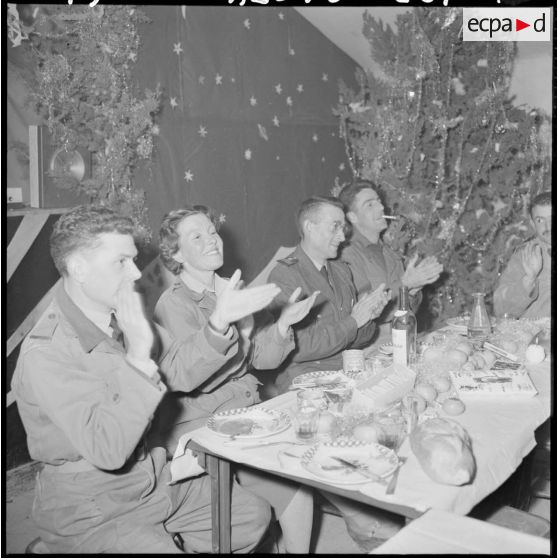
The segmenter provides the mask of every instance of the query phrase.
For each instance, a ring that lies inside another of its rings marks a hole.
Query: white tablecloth
[[[515,531],[486,522],[456,515],[440,510],[429,510],[425,514],[413,521],[380,546],[371,552],[371,554],[539,554],[550,555],[550,540]]]
[[[461,423],[471,436],[477,464],[477,475],[471,484],[459,487],[435,483],[423,471],[411,450],[406,440],[398,453],[409,458],[401,469],[395,495],[385,495],[385,487],[373,482],[359,485],[344,485],[343,488],[349,488],[383,501],[405,505],[422,512],[430,508],[448,511],[465,516],[472,508],[500,486],[514,471],[535,445],[534,431],[550,416],[550,402],[551,385],[549,360],[528,369],[539,393],[536,397],[524,399],[516,397],[511,400],[469,401],[465,412],[457,417],[449,417]],[[187,436],[211,451],[231,461],[260,467],[269,471],[284,471],[304,479],[320,480],[302,467],[296,458],[279,463],[278,452],[287,446],[274,446],[245,450],[239,448],[259,440],[236,440],[232,443],[205,427],[190,432]],[[261,405],[270,409],[287,409],[294,404],[295,394],[290,392],[265,402]],[[295,440],[292,428],[260,441]]]

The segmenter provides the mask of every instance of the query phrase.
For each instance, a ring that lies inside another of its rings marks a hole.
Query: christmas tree
[[[159,107],[160,92],[158,86],[154,91],[146,90],[142,99],[133,91],[131,69],[137,59],[140,41],[137,25],[149,21],[135,6],[41,5],[12,5],[8,14],[8,35],[13,45],[26,50],[29,67],[35,69],[28,78],[30,94],[29,100],[48,127],[56,146],[70,152],[78,146],[86,147],[94,156],[93,175],[79,182],[71,176],[63,172],[53,178],[61,187],[80,189],[94,202],[110,205],[131,216],[137,223],[139,237],[146,241],[150,239],[151,232],[147,223],[144,192],[133,187],[133,171],[141,161],[150,159],[153,146],[153,136],[159,132],[153,118]]]
[[[545,115],[529,108],[513,106],[508,92],[516,47],[514,42],[463,42],[462,37],[462,16],[459,8],[416,8],[396,18],[397,33],[365,11],[363,31],[380,71],[374,74],[358,72],[359,91],[354,91],[341,84],[339,105],[336,109],[353,176],[374,181],[390,210],[403,218],[392,223],[384,234],[384,241],[406,258],[416,252],[423,256],[436,255],[446,271],[435,284],[425,290],[427,307],[435,322],[456,315],[470,308],[472,292],[486,292],[488,304],[498,277],[516,246],[529,236],[528,205],[532,196],[550,187],[550,123]]]

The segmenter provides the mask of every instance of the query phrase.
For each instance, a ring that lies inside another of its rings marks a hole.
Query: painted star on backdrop
[[[184,178],[187,182],[191,182],[193,180],[194,176],[192,172],[188,169],[185,173]]]
[[[289,95],[286,99],[286,103],[288,106],[292,106],[293,104],[292,98]]]
[[[257,99],[253,96],[251,96],[250,99],[250,105],[252,106],[256,106],[257,104]]]
[[[289,55],[294,56],[295,54],[295,50],[293,48],[289,48]]]
[[[198,134],[203,138],[205,138],[206,137],[208,133],[206,128],[203,126],[201,124],[198,130]]]
[[[244,153],[244,158],[247,160],[251,160],[252,157],[252,153],[251,149],[246,149]]]
[[[280,83],[276,85],[275,84],[274,88],[277,94],[281,94],[282,92],[282,87]]]
[[[277,162],[278,161],[280,160],[280,156],[278,154],[276,157]]]
[[[249,18],[246,18],[243,23],[246,29],[250,29],[250,27],[251,23]]]
[[[322,81],[327,82],[328,80],[328,75],[327,73],[323,73],[322,76]]]
[[[173,46],[173,52],[177,54],[178,55],[180,55],[181,51],[182,53],[183,51],[180,41],[179,43],[175,43]]]
[[[227,223],[226,222],[226,215],[222,213],[221,213],[218,218],[218,222],[221,224]]]
[[[339,168],[340,171],[343,171],[345,168],[345,164],[343,163],[341,163],[338,168]]]
[[[176,98],[177,97],[171,97],[170,100],[170,104],[173,109],[177,107],[178,105]]]
[[[274,115],[274,116],[272,120],[272,121],[274,125],[274,126],[279,127],[279,120],[277,116],[278,115]]]
[[[215,81],[216,85],[220,85],[222,84],[223,76],[217,73],[215,77]]]
[[[206,80],[205,76],[201,75],[198,78],[198,83],[202,85],[205,84],[205,78]]]
[[[312,141],[317,142],[318,142],[318,134],[314,133],[312,136]]]
[[[278,17],[280,18],[278,19],[284,20],[284,16],[285,17],[283,12],[279,12]]]
[[[304,90],[304,88],[302,84],[298,84],[296,88],[296,89],[298,93],[302,93]]]

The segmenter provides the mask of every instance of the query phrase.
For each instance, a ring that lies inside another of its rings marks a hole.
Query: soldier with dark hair
[[[197,367],[191,375],[184,374],[185,366],[201,351],[219,365],[238,351],[234,338],[220,344],[206,338],[203,347],[177,342],[158,326],[153,328],[144,315],[141,300],[133,285],[141,275],[134,262],[137,254],[132,221],[107,207],[80,206],[59,218],[50,240],[51,254],[63,278],[51,303],[23,343],[11,385],[26,432],[30,457],[45,464],[37,477],[32,516],[50,553],[180,553],[172,538],[180,534],[187,552],[210,552],[212,547],[211,488],[208,475],[170,485],[171,477],[166,451],[161,447],[148,448],[145,441],[154,414],[168,388],[192,391],[212,373]],[[232,494],[232,550],[246,553],[254,549],[266,531],[270,518],[269,504],[234,483]]]
[[[494,310],[497,317],[507,314],[516,318],[533,318],[550,316],[551,309],[552,205],[552,192],[548,191],[539,194],[531,200],[529,211],[531,225],[536,235],[520,246],[513,254],[499,280],[498,285],[494,293]]]

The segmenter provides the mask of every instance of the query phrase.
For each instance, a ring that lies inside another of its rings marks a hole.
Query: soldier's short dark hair
[[[552,191],[546,191],[538,194],[531,199],[529,206],[529,212],[531,216],[535,206],[552,206]]]
[[[137,229],[132,219],[109,207],[98,205],[82,205],[73,208],[68,212],[62,215],[54,225],[50,238],[50,253],[56,267],[61,275],[67,275],[67,257],[78,250],[93,249],[99,242],[99,235],[106,233],[116,233],[136,237]]]
[[[320,209],[325,205],[330,205],[338,208],[344,211],[343,204],[337,198],[330,196],[312,196],[302,202],[298,209],[296,221],[299,234],[302,239],[303,237],[303,222],[309,219],[311,220]]]
[[[371,181],[367,180],[358,180],[343,187],[338,196],[344,207],[345,212],[353,210],[353,204],[355,199],[359,192],[366,189],[372,189],[378,194],[379,194],[377,185]]]

